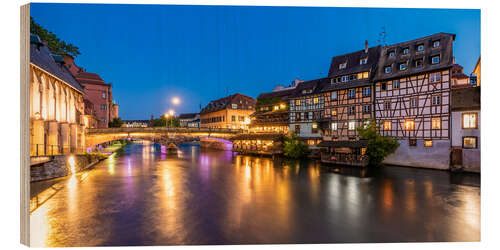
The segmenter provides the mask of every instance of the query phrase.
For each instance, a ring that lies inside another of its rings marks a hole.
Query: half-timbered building
[[[375,78],[375,115],[381,134],[395,137],[400,140],[400,146],[395,153],[386,158],[386,163],[392,164],[445,169],[449,169],[450,141],[450,106],[451,72],[453,64],[453,45],[455,34],[439,33],[433,35],[409,41],[383,47],[380,57]]]
[[[301,139],[305,140],[308,145],[314,147],[321,142],[322,138],[319,122],[323,119],[324,100],[324,96],[321,91],[324,85],[331,81],[327,78],[322,78],[313,80],[302,82],[297,85],[293,94],[290,95],[289,100],[289,128],[290,132],[297,134]]]
[[[250,132],[253,133],[280,133],[287,134],[289,131],[289,106],[288,99],[295,91],[296,84],[300,83],[300,80],[296,79],[291,86],[288,87],[278,86],[271,92],[261,94],[257,97],[255,112],[251,115]]]

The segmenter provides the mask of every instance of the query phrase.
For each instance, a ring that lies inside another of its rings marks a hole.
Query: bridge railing
[[[168,132],[183,133],[229,133],[234,134],[243,133],[246,131],[243,129],[215,128],[197,128],[175,127],[139,127],[135,128],[125,127],[118,128],[88,128],[87,131],[89,133],[126,133],[139,132],[164,133]]]
[[[86,148],[80,147],[63,146],[57,145],[34,144],[33,144],[31,144],[30,155],[31,156],[49,156],[58,155],[71,154],[84,153]]]

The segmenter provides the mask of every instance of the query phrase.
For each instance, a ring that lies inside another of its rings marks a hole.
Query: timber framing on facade
[[[449,140],[450,133],[450,109],[451,69],[453,65],[453,42],[456,35],[443,33],[434,35],[406,42],[384,47],[382,51],[375,79],[375,116],[379,125],[380,134],[392,136],[402,139]]]

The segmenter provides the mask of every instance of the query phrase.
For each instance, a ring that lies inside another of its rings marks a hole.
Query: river
[[[67,179],[62,189],[31,214],[32,246],[72,246],[222,244],[301,243],[386,242],[480,241],[480,192],[478,175],[454,174],[444,171],[399,167],[387,167],[365,170],[354,168],[332,168],[313,160],[295,161],[236,155],[231,152],[201,149],[196,145],[181,145],[177,154],[167,156],[159,145],[143,142],[128,145],[120,152],[103,161],[84,174]]]

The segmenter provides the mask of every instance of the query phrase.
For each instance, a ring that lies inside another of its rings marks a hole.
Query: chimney
[[[365,53],[368,53],[368,42],[369,41],[365,40],[365,50],[364,48]]]

